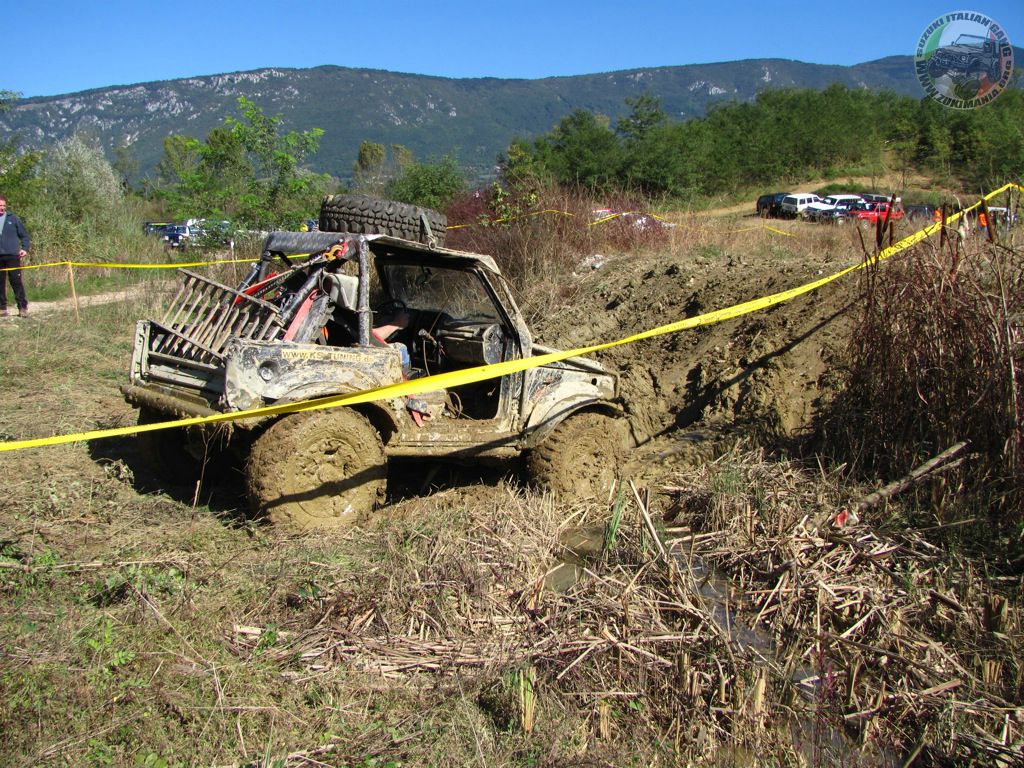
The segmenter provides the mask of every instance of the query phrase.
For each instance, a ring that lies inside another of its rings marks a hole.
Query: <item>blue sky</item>
[[[93,4],[63,0],[10,0],[0,15],[5,51],[0,87],[30,96],[63,94],[92,88],[271,67],[307,67],[328,64],[450,77],[534,78],[765,57],[786,58],[815,63],[848,65],[896,54],[912,55],[919,35],[932,19],[949,11],[972,10],[985,13],[1001,24],[1015,45],[1024,48],[1024,0],[967,0],[965,4],[900,0],[891,3],[763,0],[759,2],[620,1],[560,2],[469,0],[343,0],[288,3],[278,0],[153,2],[149,0],[96,0]]]

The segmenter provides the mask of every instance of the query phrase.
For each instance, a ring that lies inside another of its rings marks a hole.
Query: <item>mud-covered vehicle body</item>
[[[493,258],[387,235],[323,232],[274,232],[267,238],[262,259],[238,289],[225,286],[191,271],[181,270],[182,286],[162,319],[137,322],[129,383],[121,388],[127,400],[140,407],[140,422],[241,411],[370,389],[410,379],[514,360],[553,351],[535,343]],[[608,484],[629,439],[618,401],[618,378],[593,360],[575,358],[476,383],[463,383],[354,406],[246,418],[220,425],[142,433],[153,457],[165,471],[178,472],[223,444],[243,458],[251,503],[274,519],[301,527],[338,525],[382,500],[388,456],[502,460],[527,453],[529,467],[539,482],[557,491],[579,489],[596,493]]]
[[[951,44],[937,48],[928,61],[929,76],[936,77],[946,74],[953,76],[979,77],[984,73],[991,83],[998,81],[1001,73],[1001,58],[999,44],[996,40],[969,34],[962,34]]]

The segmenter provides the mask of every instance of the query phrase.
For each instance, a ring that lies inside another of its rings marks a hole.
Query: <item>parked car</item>
[[[783,200],[790,193],[786,192],[776,192],[762,195],[758,198],[755,205],[757,215],[763,218],[775,218],[781,216],[781,204]]]
[[[859,195],[843,193],[825,197],[818,202],[812,203],[804,209],[803,215],[810,220],[823,221],[835,221],[834,215],[837,209],[847,210],[862,199]]]
[[[865,193],[860,195],[863,200],[870,202],[888,203],[892,199],[892,195],[886,195],[875,193]],[[895,201],[897,204],[901,202],[901,198],[896,197]]]
[[[874,224],[878,219],[894,221],[904,218],[904,212],[902,207],[899,203],[891,208],[889,202],[865,202],[852,207],[847,216],[864,224]]]
[[[667,229],[676,227],[675,223],[666,221],[656,216],[634,211],[618,211],[608,208],[596,208],[591,210],[591,223],[610,223],[614,221],[628,222],[634,228],[641,231]]]
[[[934,216],[936,207],[928,204],[909,204],[904,207],[905,216],[908,221],[919,220],[930,222],[934,221]]]
[[[784,197],[780,206],[782,217],[794,218],[803,213],[806,208],[813,203],[820,202],[820,198],[813,193],[797,192]]]
[[[195,220],[185,225],[189,229],[188,242],[189,247],[215,248],[233,245],[236,230],[233,224],[227,220],[216,220]]]
[[[161,238],[165,245],[171,248],[177,248],[184,249],[188,244],[191,233],[189,227],[184,224],[169,224],[164,227]]]

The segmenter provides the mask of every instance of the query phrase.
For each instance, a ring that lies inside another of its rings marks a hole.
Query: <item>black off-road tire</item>
[[[319,223],[321,231],[359,234],[382,234],[428,244],[431,235],[436,246],[443,246],[446,236],[447,218],[439,212],[426,208],[360,195],[336,195],[326,197],[322,202]],[[429,236],[421,218],[425,218],[430,230]]]
[[[562,499],[593,498],[603,501],[607,499],[612,486],[617,479],[630,441],[625,419],[594,412],[585,412],[572,415],[564,421],[537,447],[530,452],[527,458],[528,471],[532,482],[541,489],[549,491]]]
[[[253,444],[246,467],[247,491],[255,512],[265,514],[271,522],[294,529],[335,528],[351,524],[383,501],[386,484],[386,462],[380,435],[365,417],[351,409],[342,407],[332,409],[290,414],[271,425]]]

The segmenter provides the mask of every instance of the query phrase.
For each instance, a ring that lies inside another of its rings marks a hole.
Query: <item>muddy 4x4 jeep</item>
[[[446,220],[435,212],[367,198],[334,196],[324,200],[318,233],[273,232],[266,240],[262,257],[237,290],[182,269],[182,285],[162,320],[138,321],[128,384],[121,388],[127,400],[140,408],[140,423],[242,410],[370,389],[402,380],[553,352],[535,343],[492,257],[440,248]],[[535,482],[557,493],[606,494],[631,439],[618,400],[618,378],[593,360],[573,358],[495,379],[361,405],[240,419],[226,424],[141,433],[140,439],[165,475],[198,470],[213,448],[233,451],[242,456],[251,504],[273,521],[303,528],[343,525],[383,500],[388,457],[501,460],[524,454]]]
[[[928,72],[931,77],[936,78],[948,73],[951,77],[978,77],[985,73],[991,83],[998,82],[1001,74],[1001,56],[997,41],[976,35],[962,34],[953,43],[936,49],[928,61]]]

